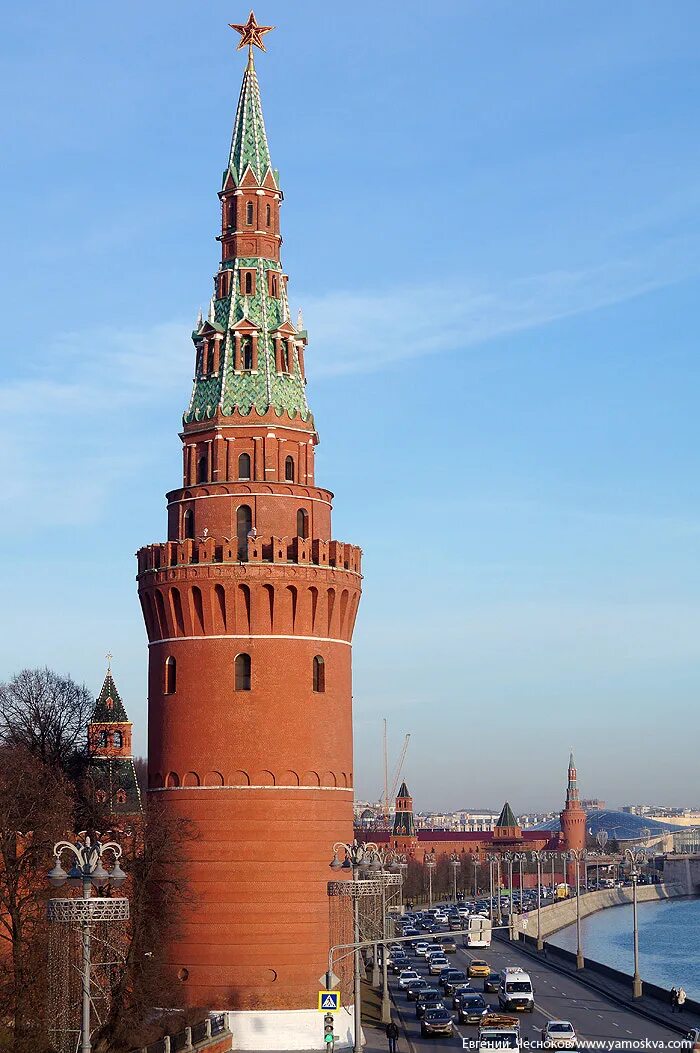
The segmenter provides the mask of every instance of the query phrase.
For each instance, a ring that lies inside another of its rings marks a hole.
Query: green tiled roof
[[[207,324],[224,333],[221,350],[221,364],[217,375],[196,375],[190,403],[184,415],[184,423],[206,420],[217,414],[230,415],[235,411],[246,416],[253,411],[263,414],[272,407],[278,415],[301,416],[305,421],[310,418],[301,368],[296,356],[288,374],[277,374],[272,334],[283,322],[292,325],[281,265],[274,260],[262,257],[240,257],[225,262],[222,267],[233,271],[231,295],[212,299],[207,318],[193,333],[194,344]],[[245,71],[236,116],[228,168],[224,175],[224,184],[230,172],[235,185],[239,185],[246,170],[250,169],[260,186],[270,170],[278,186],[277,173],[272,170],[264,124],[257,76],[251,61]],[[258,370],[235,373],[234,338],[232,327],[246,318],[258,329]],[[240,290],[239,270],[255,270],[255,295],[245,295]],[[268,290],[268,273],[271,269],[278,274],[278,297],[273,297]]]
[[[405,780],[403,780],[398,792],[397,797],[400,798],[410,798],[410,794],[408,790]]]
[[[91,723],[109,723],[128,722],[128,717],[112,676],[111,670],[108,670],[99,696],[96,701],[96,705],[91,718]]]
[[[267,171],[271,169],[271,162],[264,121],[259,86],[251,52],[243,79],[235,120],[229,157],[228,170],[232,173],[235,183],[239,184],[247,167],[261,184]]]
[[[101,757],[92,757],[88,767],[88,778],[92,781],[97,805],[109,814],[137,814],[142,812],[142,804],[134,764],[132,758]],[[124,790],[125,801],[119,801],[118,790]],[[96,795],[102,791],[106,798],[101,802]]]
[[[410,837],[414,836],[414,820],[413,813],[409,811],[396,811],[395,813],[392,831],[393,836],[397,836]]]
[[[496,826],[500,828],[510,828],[517,827],[518,823],[508,802],[507,801],[504,805],[498,820]]]

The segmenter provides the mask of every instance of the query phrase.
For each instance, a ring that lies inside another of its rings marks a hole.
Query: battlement
[[[200,540],[187,539],[175,542],[165,542],[145,546],[137,552],[139,577],[144,574],[181,566],[235,563],[258,564],[262,563],[308,565],[333,568],[361,575],[361,559],[362,551],[359,547],[333,540],[325,541],[318,539],[263,537],[249,538],[246,543],[247,551],[245,557],[241,556],[237,539],[217,540],[211,536]]]

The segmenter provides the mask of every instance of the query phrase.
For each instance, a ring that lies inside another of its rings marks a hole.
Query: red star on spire
[[[262,51],[267,51],[262,40],[263,35],[277,28],[273,26],[263,26],[258,24],[253,11],[251,11],[248,19],[245,24],[229,24],[231,28],[241,34],[241,39],[238,45],[238,51],[247,45],[251,51],[253,46],[259,47]]]

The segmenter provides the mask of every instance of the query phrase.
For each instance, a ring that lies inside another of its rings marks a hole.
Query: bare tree
[[[51,768],[23,747],[0,749],[0,1019],[12,1022],[12,1049],[17,1053],[37,1053],[47,1044],[43,1025],[46,984],[47,942],[46,900],[48,893],[46,875],[55,841],[68,835],[73,825],[72,788],[60,769]]]
[[[87,759],[87,726],[94,707],[94,700],[84,685],[79,685],[68,676],[62,676],[45,667],[41,669],[24,669],[7,683],[0,683],[0,746],[23,748],[46,764],[63,771],[75,780],[80,777]]]
[[[124,948],[125,966],[115,978],[110,1011],[94,1041],[95,1053],[122,1053],[160,1037],[167,1028],[167,1013],[163,1020],[155,1020],[153,1006],[167,1007],[175,1013],[182,1005],[182,984],[164,969],[161,947],[178,934],[177,920],[193,900],[183,861],[183,849],[195,836],[193,827],[188,821],[166,814],[160,803],[148,801],[144,818],[136,821],[130,830],[114,831],[124,850],[123,866],[130,878],[118,894],[128,896],[130,903],[130,921]],[[190,1019],[179,1011],[175,1029],[180,1029]]]

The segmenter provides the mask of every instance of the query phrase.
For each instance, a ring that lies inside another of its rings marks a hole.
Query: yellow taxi
[[[490,967],[486,961],[477,959],[473,959],[468,966],[468,975],[470,978],[479,977],[488,977],[491,971]]]

